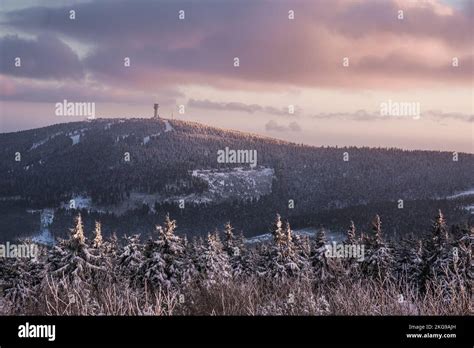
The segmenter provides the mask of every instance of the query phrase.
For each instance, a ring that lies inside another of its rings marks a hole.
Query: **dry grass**
[[[47,278],[30,301],[26,301],[22,308],[14,310],[4,304],[4,311],[10,314],[51,315],[212,315],[391,315],[472,315],[472,299],[468,293],[456,292],[449,302],[444,299],[440,288],[432,284],[423,295],[410,286],[401,287],[391,283],[382,285],[372,280],[360,280],[352,282],[348,280],[337,281],[327,284],[313,284],[307,281],[267,282],[252,276],[243,281],[228,282],[206,287],[196,283],[187,287],[180,293],[176,291],[151,291],[145,286],[139,289],[131,288],[124,282],[119,282],[91,287],[86,284],[72,284]]]

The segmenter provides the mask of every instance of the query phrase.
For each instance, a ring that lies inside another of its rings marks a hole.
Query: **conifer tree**
[[[325,281],[329,279],[334,278],[334,270],[332,266],[333,262],[329,260],[326,253],[327,249],[326,244],[327,243],[326,234],[324,228],[322,228],[317,232],[314,245],[312,249],[311,255],[310,259],[314,270],[314,277],[316,281]]]
[[[425,278],[423,284],[423,290],[427,289],[429,285],[436,284],[442,293],[443,298],[446,303],[450,302],[457,291],[461,289],[466,289],[463,277],[460,273],[460,268],[463,269],[463,263],[459,256],[459,251],[463,250],[462,246],[450,240],[447,225],[441,210],[439,210],[432,227],[432,236],[427,245],[425,264]]]
[[[353,257],[349,257],[342,260],[342,267],[345,274],[349,276],[358,277],[359,266],[360,260],[357,260]],[[353,248],[357,246],[360,242],[356,235],[356,228],[354,223],[351,219],[349,227],[346,234],[346,238],[343,242],[344,246],[350,246]]]
[[[284,226],[283,253],[285,269],[286,276],[295,276],[299,275],[299,272],[301,268],[302,264],[301,260],[298,255],[293,241],[293,232],[288,221],[286,221]]]
[[[97,286],[101,280],[105,280],[109,282],[115,279],[116,275],[113,268],[116,256],[115,252],[117,245],[112,245],[113,241],[111,240],[104,240],[102,234],[102,226],[100,222],[96,220],[95,225],[94,234],[94,238],[90,244],[90,253],[94,255],[97,258],[95,263],[107,271],[103,272],[93,272],[93,281]]]
[[[459,290],[464,292],[468,294],[472,294],[474,285],[474,261],[473,257],[474,239],[474,227],[465,226],[461,231],[461,236],[456,242],[455,246],[457,251],[453,251],[453,256],[457,255],[458,261],[455,256],[453,260],[459,262],[455,262],[456,272],[459,276],[460,282]]]
[[[227,222],[224,227],[224,235],[223,250],[227,253],[232,270],[232,274],[233,278],[238,278],[249,274],[254,270],[251,270],[252,265],[249,264],[249,260],[246,249],[243,234],[236,238],[233,232],[234,228],[231,226],[230,222]]]
[[[90,277],[95,273],[102,272],[106,272],[105,268],[100,265],[100,257],[91,253],[86,240],[81,215],[76,216],[76,226],[71,231],[71,237],[67,240],[62,240],[51,249],[48,256],[47,270],[54,276],[63,277],[75,283],[87,282]]]
[[[430,252],[433,254],[436,254],[442,251],[447,245],[449,239],[448,230],[444,216],[440,209],[433,223],[432,230],[432,238],[430,248],[431,248]]]
[[[298,265],[299,269],[299,275],[302,279],[311,280],[313,277],[313,268],[310,261],[311,253],[311,244],[310,240],[308,236],[301,236],[296,233],[293,237],[293,243]]]
[[[356,229],[353,221],[351,219],[349,229],[347,230],[346,241],[345,239],[345,244],[356,244],[357,242],[356,233]]]
[[[382,236],[382,224],[379,215],[376,215],[372,223],[372,236],[368,239],[368,243],[366,246],[366,256],[363,265],[364,272],[368,275],[383,282],[391,280],[392,276],[393,256],[391,250],[385,243]]]
[[[229,255],[230,256],[234,254],[234,242],[235,238],[233,232],[234,228],[231,226],[230,222],[227,222],[224,227],[224,233],[225,237],[223,245],[224,245],[224,249]]]
[[[274,222],[272,226],[271,232],[274,240],[275,245],[278,247],[282,246],[284,244],[285,238],[283,227],[283,224],[281,220],[281,216],[278,214],[276,215],[276,219]]]
[[[402,240],[395,254],[396,264],[395,271],[397,279],[402,283],[405,283],[416,286],[418,290],[422,284],[423,274],[423,244],[421,240],[407,239],[409,240]]]
[[[128,281],[132,285],[142,285],[143,275],[139,273],[142,269],[143,259],[143,246],[140,242],[140,235],[138,234],[128,236],[124,236],[124,241],[125,241],[123,249],[118,250],[117,255],[117,265],[121,278]]]
[[[21,242],[28,245],[31,251],[32,246],[36,248],[37,253],[33,258],[21,257],[14,257],[8,258],[0,257],[0,297],[2,290],[5,297],[12,305],[11,310],[15,313],[22,314],[27,306],[35,306],[38,299],[38,293],[41,289],[40,286],[44,273],[43,249],[37,245],[33,245],[30,240],[25,240]]]
[[[95,224],[95,236],[92,243],[92,247],[97,248],[97,249],[102,247],[103,241],[101,229],[101,223],[98,221],[96,221]]]
[[[299,275],[300,268],[298,262],[298,257],[293,242],[293,236],[289,223],[283,224],[278,213],[275,221],[272,225],[271,233],[273,237],[273,244],[268,247],[264,247],[260,248],[261,255],[260,262],[262,263],[259,268],[259,273],[262,277],[264,274],[267,279],[273,279],[277,281],[282,281],[289,277],[294,277]]]
[[[189,281],[191,276],[190,272],[189,265],[186,261],[185,247],[183,239],[175,234],[176,225],[176,221],[170,219],[169,214],[166,214],[163,227],[157,225],[156,230],[158,233],[158,239],[154,240],[150,239],[145,248],[145,261],[142,267],[145,278],[150,284],[156,288],[168,289],[172,287],[177,287],[182,283]],[[188,267],[184,267],[186,264]]]
[[[203,284],[206,287],[210,287],[216,284],[224,283],[231,279],[231,267],[227,253],[223,250],[223,246],[217,232],[213,233],[209,233],[205,244],[202,246],[200,254],[197,259],[196,268]]]

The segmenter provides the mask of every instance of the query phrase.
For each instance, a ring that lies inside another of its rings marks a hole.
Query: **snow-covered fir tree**
[[[8,301],[12,304],[12,309],[13,313],[21,313],[27,305],[35,305],[37,301],[37,294],[40,289],[41,282],[44,275],[43,248],[35,244],[37,255],[31,258],[21,257],[16,257],[8,258],[0,257],[0,290]],[[26,240],[21,242],[30,246],[30,249],[33,244],[30,240]]]
[[[365,245],[365,258],[363,264],[362,263],[364,273],[373,278],[384,282],[392,279],[392,268],[394,260],[391,249],[386,244],[383,239],[382,232],[382,224],[379,215],[376,215],[372,223],[372,234],[371,238],[368,238],[368,244]]]
[[[94,234],[95,234],[94,238],[92,242],[92,247],[99,249],[100,248],[103,246],[103,241],[101,223],[98,221],[96,221],[95,224],[95,229]]]
[[[310,261],[313,267],[314,275],[314,279],[317,281],[325,281],[334,278],[335,274],[335,268],[334,266],[335,260],[328,258],[326,253],[327,249],[327,243],[326,234],[324,228],[321,228],[317,233],[310,257]]]
[[[280,246],[284,244],[285,239],[285,235],[283,227],[283,222],[282,222],[280,214],[277,214],[274,222],[272,226],[271,231],[273,237],[274,243],[276,246]]]
[[[464,226],[461,230],[461,237],[456,241],[455,246],[457,248],[457,252],[453,252],[453,256],[457,253],[457,257],[458,261],[456,264],[457,270],[457,274],[459,274],[461,284],[460,285],[460,290],[472,295],[474,288],[474,261],[473,257],[474,239],[474,227]]]
[[[228,254],[230,256],[234,254],[235,238],[233,231],[235,229],[232,227],[230,222],[227,222],[224,227],[224,240],[223,245],[224,249]]]
[[[349,229],[347,230],[345,242],[343,243],[348,244],[356,244],[357,242],[356,232],[356,228],[354,223],[351,219]]]
[[[289,221],[286,221],[284,227],[284,243],[283,247],[285,260],[285,265],[286,271],[288,276],[301,276],[303,272],[308,272],[311,268],[308,261],[306,253],[310,252],[307,245],[302,242],[300,238],[294,235],[290,225]],[[306,273],[305,276],[309,276]]]
[[[214,233],[209,233],[205,244],[201,246],[199,254],[196,261],[196,269],[204,287],[210,287],[216,284],[230,280],[232,276],[232,271],[228,255],[224,250],[217,231]]]
[[[462,242],[458,241],[452,241],[449,235],[446,221],[440,209],[432,225],[432,234],[430,239],[427,243],[425,266],[425,276],[423,290],[435,282],[442,293],[443,299],[447,303],[451,302],[458,290],[464,292],[473,286],[465,281],[470,278],[466,276],[466,269],[469,275],[470,267],[466,265],[466,260],[469,259],[469,250],[466,251],[466,246],[465,242],[468,241],[467,245],[469,245],[470,237],[464,238]],[[471,245],[471,256],[472,254],[472,243]]]
[[[259,268],[264,271],[260,273],[268,278],[280,281],[285,280],[286,278],[299,276],[300,270],[300,264],[298,257],[293,241],[292,231],[289,223],[284,224],[281,220],[281,216],[277,214],[275,221],[272,225],[273,244],[267,248],[261,250],[264,254],[262,256],[263,265]]]
[[[100,257],[92,253],[86,241],[82,219],[80,213],[76,218],[76,226],[71,231],[71,235],[69,239],[59,241],[50,251],[48,256],[47,269],[50,274],[56,277],[63,277],[75,283],[88,282],[88,279],[95,274],[106,272],[106,269],[100,263]]]
[[[188,282],[191,279],[193,271],[190,263],[186,261],[186,250],[184,240],[175,234],[176,225],[176,221],[171,219],[167,213],[163,226],[157,226],[156,230],[158,234],[158,239],[150,239],[145,246],[144,255],[145,259],[142,267],[145,280],[149,282],[153,287],[167,289],[173,287],[177,288],[180,284]]]
[[[418,289],[421,287],[422,283],[424,268],[423,257],[423,243],[421,240],[407,239],[400,242],[395,254],[395,274],[398,279],[408,284],[413,285]]]
[[[143,246],[140,242],[140,235],[138,234],[128,236],[124,236],[124,247],[118,250],[117,255],[117,267],[121,278],[128,281],[132,285],[143,285],[143,276],[139,273],[142,269],[143,259]]]
[[[227,253],[232,270],[232,274],[233,278],[237,278],[250,275],[253,272],[246,246],[245,245],[245,239],[242,234],[240,236],[236,237],[233,232],[234,228],[231,226],[230,222],[227,222],[224,227],[224,235],[223,250]]]
[[[352,254],[351,257],[346,257],[342,260],[341,265],[343,273],[347,275],[347,276],[358,277],[359,268],[360,262]],[[357,237],[356,228],[354,223],[351,219],[349,227],[346,233],[346,238],[343,242],[344,246],[350,246],[352,249],[360,245],[360,241]]]
[[[311,253],[311,242],[309,236],[302,236],[294,233],[293,239],[293,243],[299,268],[299,277],[310,281],[313,277],[313,269],[312,265],[310,261]]]
[[[115,260],[115,255],[112,251],[112,241],[108,241],[103,239],[102,232],[102,227],[101,222],[97,221],[95,222],[94,237],[90,244],[90,252],[97,257],[96,263],[106,270],[106,272],[99,272],[101,273],[94,272],[93,275],[94,276],[93,281],[97,283],[101,278],[106,278],[110,279],[116,276],[113,270],[113,263]]]

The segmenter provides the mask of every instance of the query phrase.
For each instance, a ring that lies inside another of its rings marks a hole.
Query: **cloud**
[[[453,112],[445,112],[438,110],[430,110],[422,114],[422,117],[424,117],[435,120],[436,121],[449,120],[453,120],[463,122],[473,123],[474,121],[474,114],[468,114]]]
[[[301,131],[301,127],[298,123],[294,121],[288,124],[287,126],[278,124],[275,120],[271,120],[265,125],[265,129],[268,131],[283,132],[299,132]]]
[[[370,121],[383,119],[379,112],[369,112],[365,110],[358,110],[354,112],[345,112],[323,113],[319,113],[315,115],[311,116],[311,118],[316,119],[322,119],[341,120],[364,121]]]
[[[472,35],[471,30],[473,17],[472,10],[472,1],[465,0],[461,10],[446,5],[436,0],[427,0],[407,1],[403,0],[393,1],[367,0],[363,1],[352,1],[337,14],[336,29],[345,36],[356,38],[371,36],[376,33],[383,33],[401,36],[436,39],[450,46],[457,46],[467,44],[472,44]],[[399,9],[404,11],[404,17],[402,21],[397,18]]]
[[[348,121],[372,121],[387,120],[387,116],[382,116],[380,111],[371,112],[364,110],[358,110],[354,112],[319,113],[309,117],[315,119],[345,120]],[[468,114],[452,112],[445,112],[437,110],[429,110],[427,111],[421,111],[420,115],[420,119],[427,119],[439,122],[443,120],[454,120],[462,122],[474,122],[474,114]],[[391,120],[404,120],[404,117],[392,117]]]
[[[292,4],[295,14],[295,20],[288,20],[288,4],[283,2],[263,1],[256,2],[224,1],[199,2],[189,1],[172,2],[103,0],[76,4],[76,21],[69,20],[66,13],[70,8],[33,7],[7,13],[5,26],[30,34],[60,35],[65,40],[80,42],[91,49],[82,63],[91,77],[105,84],[147,90],[156,86],[211,85],[218,88],[267,90],[284,86],[364,88],[382,89],[439,84],[470,84],[472,73],[472,37],[470,27],[473,17],[469,2],[463,7],[451,8],[435,0],[404,3],[405,18],[402,22],[396,19],[400,1],[359,0],[355,1],[333,0],[329,7],[325,1],[303,1]],[[455,69],[449,67],[452,55],[463,57],[461,66]],[[351,64],[349,68],[342,68],[342,57],[350,56]],[[123,57],[131,57],[131,67],[123,68]],[[233,57],[240,57],[240,68],[233,67]],[[179,9],[185,10],[185,20],[178,20]],[[33,76],[38,73],[33,70],[25,72]]]
[[[68,81],[67,83],[52,81],[47,81],[31,79],[16,79],[9,77],[0,75],[0,100],[5,101],[33,102],[46,103],[55,103],[66,99],[72,101],[83,101],[115,103],[121,104],[126,103],[130,104],[137,103],[151,103],[158,99],[161,105],[176,105],[177,98],[181,98],[185,96],[179,91],[171,89],[156,89],[152,92],[147,93],[137,92],[119,88],[106,87],[89,82],[82,82]]]
[[[68,45],[54,36],[43,34],[32,40],[20,38],[18,35],[11,35],[0,37],[0,73],[13,76],[60,80],[68,78],[74,79],[78,79],[84,76],[84,72],[82,64],[77,55]],[[20,62],[21,66],[15,66],[16,58],[20,58]]]
[[[272,106],[263,106],[256,104],[247,104],[239,102],[214,102],[207,99],[201,100],[189,99],[187,105],[191,108],[197,108],[215,110],[233,111],[244,112],[254,114],[252,113],[261,112],[281,116],[289,116],[293,117],[301,111],[296,107],[293,114],[289,114],[289,107],[284,107],[280,109]]]

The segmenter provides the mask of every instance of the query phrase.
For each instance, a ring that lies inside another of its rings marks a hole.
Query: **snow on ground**
[[[46,208],[48,209],[43,209],[41,212],[41,218],[40,216],[41,221],[41,225],[43,225],[48,226],[52,224],[54,219],[54,209],[50,209]]]
[[[70,201],[62,203],[60,207],[67,209],[87,209],[91,207],[92,200],[90,197],[86,196],[78,195],[74,195],[71,199]]]
[[[468,190],[449,196],[445,198],[449,199],[453,199],[465,196],[474,195],[474,188]]]
[[[115,143],[117,143],[121,140],[123,140],[129,137],[131,135],[129,134],[123,134],[125,135],[120,135],[116,137]]]
[[[79,143],[80,142],[80,138],[81,134],[77,134],[77,135],[70,136],[70,137],[73,142],[72,146],[73,145],[75,145]]]
[[[61,132],[59,132],[52,135],[47,138],[33,144],[29,150],[28,151],[34,150],[35,149],[44,144],[50,140],[63,133]]]
[[[251,244],[271,241],[273,237],[269,232],[265,234],[259,235],[245,239],[245,243]],[[343,233],[333,231],[325,229],[327,241],[328,243],[333,242],[342,242],[345,237]],[[294,234],[302,237],[307,236],[311,238],[315,238],[318,229],[310,227],[308,228],[299,229],[293,231]]]
[[[88,128],[84,128],[76,130],[70,132],[66,135],[69,136],[73,142],[72,146],[73,145],[77,145],[80,141],[80,137],[84,135],[84,132],[88,130]]]
[[[53,245],[55,244],[55,240],[49,228],[41,228],[41,231],[36,235],[31,238],[32,242],[39,244],[48,245]]]
[[[145,145],[153,138],[157,137],[161,135],[161,133],[154,133],[156,134],[152,134],[148,136],[145,136],[143,139],[143,145]]]
[[[465,206],[462,208],[468,211],[472,214],[474,214],[474,203],[473,205]]]
[[[164,132],[166,132],[173,131],[174,129],[171,125],[168,120],[164,120],[165,124],[165,128]]]
[[[200,178],[209,183],[209,190],[201,194],[195,193],[184,195],[166,195],[155,193],[131,192],[129,198],[116,205],[97,205],[92,202],[91,198],[87,196],[77,195],[72,197],[74,208],[71,208],[71,201],[62,203],[61,207],[68,209],[88,209],[89,211],[108,212],[118,215],[122,215],[128,211],[142,207],[145,203],[153,212],[155,202],[161,203],[165,202],[179,204],[184,200],[184,204],[192,203],[199,204],[219,203],[231,199],[245,199],[252,198],[257,199],[260,197],[271,193],[274,170],[270,168],[246,169],[248,168],[233,168],[235,169],[217,170],[193,170],[192,175]]]
[[[235,197],[243,199],[250,198],[258,198],[264,195],[270,194],[272,189],[272,181],[274,177],[274,170],[271,168],[260,168],[254,169],[239,167],[230,169],[196,170],[191,171],[193,176],[201,179],[208,183],[208,191],[203,194],[214,201],[220,201]]]
[[[49,245],[53,245],[55,242],[54,238],[50,230],[50,227],[54,220],[54,209],[42,209],[40,216],[40,230],[38,234],[32,237],[32,241],[39,244]]]

